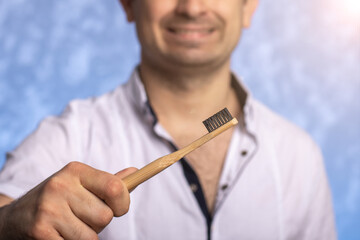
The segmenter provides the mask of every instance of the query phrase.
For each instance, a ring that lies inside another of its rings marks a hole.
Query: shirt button
[[[227,189],[228,188],[228,184],[225,184],[221,186],[221,190],[223,190],[223,191]]]
[[[192,192],[196,192],[198,189],[198,188],[197,184],[192,183],[191,185],[190,183],[190,187],[192,191]]]
[[[244,156],[248,155],[247,154],[247,152],[248,151],[245,150],[241,151],[241,155]]]

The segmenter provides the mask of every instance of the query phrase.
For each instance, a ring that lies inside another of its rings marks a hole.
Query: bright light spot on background
[[[342,1],[337,1],[337,4],[340,8],[342,5],[345,12],[345,13],[349,18],[360,21],[360,0],[340,0]]]
[[[352,24],[354,23],[360,25],[360,0],[319,0],[322,2],[322,6],[323,10],[326,10],[321,14],[328,14],[333,16],[337,16],[341,22],[344,22],[348,24]]]

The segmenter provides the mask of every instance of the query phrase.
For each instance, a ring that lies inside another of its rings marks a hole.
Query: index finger
[[[130,201],[129,193],[126,186],[121,179],[121,178],[114,175],[91,167],[81,163],[76,162],[70,163],[67,167],[79,177],[80,184],[86,189],[101,199],[110,207],[114,214],[114,216],[119,216],[123,215],[128,212]]]

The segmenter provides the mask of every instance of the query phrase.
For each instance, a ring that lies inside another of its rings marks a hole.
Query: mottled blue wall
[[[321,146],[325,157],[327,170],[333,193],[339,239],[360,239],[360,59],[360,9],[347,4],[356,0],[274,0],[272,1],[260,1],[260,6],[255,16],[252,28],[244,32],[243,38],[233,57],[233,69],[241,76],[254,95],[277,112],[296,123],[308,131]],[[47,0],[0,0],[0,167],[5,159],[5,152],[11,150],[27,135],[34,130],[41,119],[50,114],[59,114],[69,100],[102,94],[126,80],[133,68],[139,60],[139,49],[132,24],[128,25],[117,1],[113,0],[63,0],[59,1]]]

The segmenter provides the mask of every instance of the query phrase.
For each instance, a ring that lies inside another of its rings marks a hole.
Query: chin
[[[171,61],[167,62],[180,70],[181,68],[185,70],[186,69],[194,70],[197,69],[201,71],[201,70],[212,71],[216,69],[218,69],[225,65],[226,60],[230,58],[229,57],[225,58],[224,56],[196,56],[192,55],[192,56],[177,55]]]
[[[166,62],[175,64],[179,66],[190,67],[202,66],[213,65],[219,57],[214,56],[207,54],[197,54],[191,53],[181,52],[177,54],[172,54],[168,56]]]

